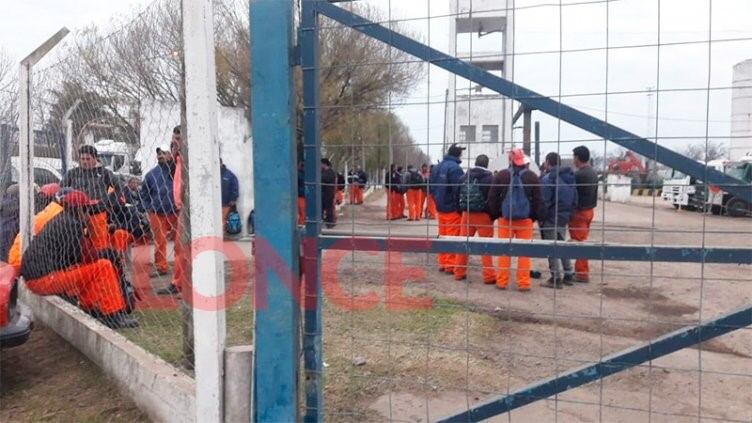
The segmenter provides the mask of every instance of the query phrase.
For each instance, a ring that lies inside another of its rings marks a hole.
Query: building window
[[[482,142],[494,142],[494,143],[499,141],[499,125],[482,125]]]
[[[476,142],[476,125],[461,125],[459,135],[459,142]]]

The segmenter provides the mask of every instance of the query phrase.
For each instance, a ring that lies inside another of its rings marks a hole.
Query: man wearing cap
[[[88,145],[83,145],[78,149],[79,159],[79,167],[68,170],[61,182],[61,187],[67,187],[84,192],[90,198],[99,202],[91,211],[89,222],[90,238],[96,249],[103,249],[109,247],[109,234],[107,220],[107,212],[112,206],[109,194],[115,191],[116,197],[120,197],[120,187],[114,174],[109,170],[101,166],[98,161],[98,153],[95,147]]]
[[[79,307],[97,318],[109,327],[118,329],[137,326],[138,322],[127,314],[132,306],[128,306],[127,294],[116,267],[111,259],[101,257],[89,236],[87,228],[89,210],[97,207],[99,201],[90,199],[83,191],[73,191],[62,197],[63,211],[47,223],[38,236],[33,238],[23,256],[20,275],[24,277],[27,288],[37,295],[62,295],[78,298]]]
[[[508,239],[514,238],[528,240],[533,239],[533,223],[540,220],[542,201],[538,175],[527,169],[526,158],[522,149],[514,148],[509,153],[510,168],[502,170],[494,178],[493,183],[488,195],[488,205],[492,218],[498,219],[498,232],[499,238]],[[517,287],[519,291],[530,291],[530,257],[518,257],[516,276]],[[498,260],[498,271],[496,279],[496,286],[500,289],[506,289],[510,278],[511,268],[511,260],[509,256],[501,256]]]
[[[223,225],[227,222],[227,219],[231,209],[236,206],[239,196],[239,186],[238,179],[234,173],[225,165],[222,159],[220,159],[221,194]]]
[[[154,244],[154,266],[160,275],[168,274],[167,251],[167,237],[168,233],[175,231],[178,225],[178,209],[175,202],[175,196],[173,191],[174,177],[176,166],[170,148],[164,144],[156,148],[157,156],[157,165],[145,175],[141,188],[140,196],[143,208],[147,214]]]
[[[405,218],[404,211],[404,196],[402,192],[402,176],[395,164],[391,164],[390,169],[385,178],[385,185],[387,193],[386,220],[393,220]]]
[[[461,217],[459,205],[459,187],[464,173],[460,165],[462,152],[465,148],[452,143],[441,162],[431,172],[430,186],[431,194],[435,202],[438,216],[438,234],[446,236],[459,236],[460,232]],[[439,270],[450,274],[454,274],[455,254],[441,253],[437,257]]]

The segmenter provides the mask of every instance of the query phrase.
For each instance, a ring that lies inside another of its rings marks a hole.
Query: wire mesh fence
[[[318,16],[320,101],[315,106],[321,126],[321,157],[330,159],[335,171],[375,159],[385,174],[385,187],[367,196],[363,205],[345,205],[335,224],[322,216],[323,234],[331,239],[322,259],[324,378],[323,416],[328,420],[429,421],[468,409],[581,366],[602,362],[607,355],[749,304],[749,266],[661,261],[584,260],[562,250],[529,259],[466,254],[506,240],[543,239],[564,247],[580,241],[594,246],[638,245],[648,249],[675,246],[747,248],[752,224],[729,206],[729,193],[594,135],[558,118],[523,106],[478,83],[440,69],[443,59],[428,51],[429,46],[645,138],[723,172],[748,166],[748,159],[728,151],[739,135],[730,135],[731,67],[748,58],[736,48],[751,43],[752,28],[732,17],[750,6],[739,2],[611,2],[463,1],[399,3],[385,0],[344,3],[336,6],[365,18],[346,25],[323,12]],[[745,421],[751,417],[742,405],[750,398],[738,390],[749,380],[747,329],[686,349],[497,417],[501,421]],[[372,27],[376,24],[419,41],[428,62],[406,55],[403,39]],[[454,254],[411,252],[429,250],[437,238],[469,241]],[[518,217],[514,211],[522,202],[512,199],[517,172],[530,206]],[[322,166],[322,209],[337,195],[327,195],[329,165]],[[349,41],[348,55],[339,57],[331,42],[342,36]],[[339,91],[327,88],[336,75]],[[750,180],[739,177],[738,187],[749,186]],[[405,148],[420,148],[420,154],[404,153]],[[691,62],[697,72],[682,71]],[[358,54],[361,42],[369,54]],[[372,89],[382,80],[383,92]]]
[[[750,116],[736,111],[750,87],[744,78],[730,78],[733,66],[744,61],[752,43],[749,3],[743,0],[445,1],[362,0],[335,5],[371,21],[349,26],[322,15],[318,19],[318,62],[300,67],[317,72],[318,103],[306,105],[302,94],[295,97],[294,127],[298,145],[297,204],[275,212],[295,214],[297,225],[311,227],[322,257],[304,255],[320,268],[323,350],[312,349],[323,367],[323,408],[304,411],[334,421],[426,421],[468,410],[480,402],[519,393],[521,388],[593,363],[603,363],[605,356],[750,304],[752,285],[748,254],[752,224],[749,202],[737,194],[752,183],[752,159],[745,157],[751,135],[731,129]],[[34,181],[39,187],[33,242],[19,265],[33,293],[61,295],[150,352],[190,370],[194,350],[189,273],[197,249],[190,253],[191,225],[186,204],[207,199],[188,195],[179,182],[186,173],[183,52],[179,0],[156,0],[107,31],[95,26],[74,33],[34,75]],[[745,328],[516,409],[496,418],[509,421],[750,421],[750,331]],[[246,0],[214,1],[216,70],[222,189],[226,291],[223,300],[229,345],[250,343],[254,309],[251,301],[254,197],[262,200],[285,187],[253,187],[254,169],[274,169],[276,162],[252,163],[250,78],[251,54]],[[524,87],[632,133],[635,139],[616,139],[592,134],[568,121],[565,112],[552,116],[525,104],[539,97],[506,95],[440,67],[446,59],[423,60],[405,52],[400,34]],[[3,213],[12,211],[17,134],[13,111],[0,109],[0,136],[3,146]],[[713,186],[699,177],[661,164],[663,146],[739,181]],[[376,24],[394,32],[381,41],[361,30]],[[595,247],[600,255],[587,261],[568,247]],[[305,206],[320,189],[321,213],[305,214]],[[314,138],[303,124],[313,112],[321,129]],[[644,156],[627,149],[642,138],[652,145]],[[13,89],[5,87],[0,57],[0,94],[13,99]],[[294,85],[299,94],[311,88],[296,72]],[[614,246],[634,247],[634,253],[609,253]],[[315,29],[297,18],[300,34]],[[307,172],[303,158],[318,167],[320,172]],[[319,281],[310,273],[300,279],[305,285]],[[311,383],[311,368],[299,384]]]

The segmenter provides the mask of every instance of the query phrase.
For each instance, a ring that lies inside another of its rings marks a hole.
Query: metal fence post
[[[19,159],[20,163],[19,176],[20,206],[20,228],[22,251],[28,246],[31,239],[32,220],[34,213],[33,167],[34,157],[34,138],[33,115],[31,110],[32,68],[37,63],[69,33],[68,29],[64,27],[56,33],[20,62],[19,77]]]
[[[212,0],[182,0],[185,73],[186,129],[188,149],[188,165],[190,197],[195,201],[190,201],[191,243],[190,253],[192,258],[191,275],[192,286],[196,395],[196,422],[223,422],[223,372],[225,335],[224,272],[224,259],[220,250],[223,243],[220,204],[219,148],[217,141],[217,107]],[[207,251],[197,254],[203,245],[208,245]]]
[[[294,102],[292,73],[293,13],[294,2],[287,0],[255,0],[250,3],[251,74],[252,86],[251,101],[254,157],[255,215],[256,219],[254,305],[255,311],[254,338],[253,406],[254,420],[260,422],[290,422],[298,420],[299,320],[299,245],[296,220],[297,176]]]

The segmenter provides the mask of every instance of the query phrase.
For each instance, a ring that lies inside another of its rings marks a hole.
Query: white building
[[[449,79],[449,88],[445,120],[446,137],[444,141],[447,146],[455,142],[467,147],[464,163],[472,165],[475,157],[481,154],[487,154],[492,159],[500,156],[510,148],[512,139],[512,117],[514,112],[512,101],[497,94],[452,74]],[[450,0],[451,14],[456,17],[450,21],[450,38],[449,54],[462,59],[504,78],[513,79],[514,0]]]
[[[732,112],[731,135],[729,154],[730,160],[738,160],[742,157],[748,154],[752,154],[752,58],[735,65],[733,69],[732,96]]]

